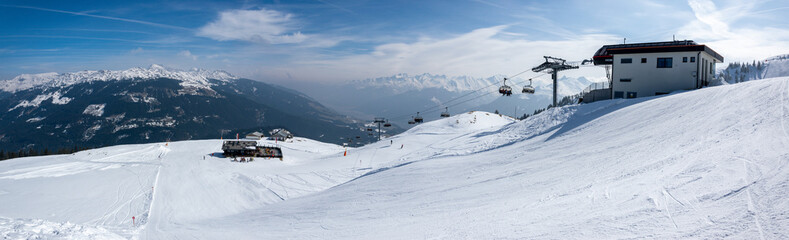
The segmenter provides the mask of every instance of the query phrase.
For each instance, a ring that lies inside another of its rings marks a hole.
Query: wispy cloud
[[[748,1],[742,2],[736,2],[732,5],[721,8],[709,0],[689,0],[688,4],[694,12],[695,20],[680,28],[679,33],[683,36],[687,36],[700,42],[709,45],[724,56],[729,61],[748,61],[756,59],[762,59],[772,56],[789,52],[789,30],[765,26],[734,27],[733,24],[744,19],[755,17],[760,17],[759,11],[755,11],[757,3]]]
[[[350,13],[354,14],[356,13],[347,8],[342,7],[336,4],[330,2],[326,0],[315,0],[317,1],[330,6],[337,9]]]
[[[119,29],[98,29],[78,28],[31,28],[31,30],[35,30],[56,31],[65,31],[86,32],[107,32],[128,33],[135,33],[140,34],[153,35],[154,33],[142,31],[127,30]]]
[[[233,10],[221,12],[217,20],[206,25],[199,29],[198,35],[208,37],[219,41],[238,40],[256,42],[266,42],[275,44],[280,43],[297,43],[305,40],[307,36],[299,32],[292,32],[292,15],[273,10],[262,9],[260,10]]]
[[[8,7],[25,9],[29,9],[43,11],[61,13],[82,16],[104,19],[119,21],[141,24],[158,27],[182,30],[186,30],[191,31],[191,29],[183,27],[171,25],[157,23],[132,19],[123,18],[107,16],[98,15],[90,14],[83,12],[77,12],[61,10],[45,8],[35,7],[30,6],[8,5],[0,5],[2,7]]]
[[[368,53],[344,56],[340,57],[323,55],[302,56],[301,61],[294,61],[290,65],[277,68],[269,68],[273,74],[290,72],[296,80],[310,80],[319,79],[336,81],[358,79],[403,73],[427,73],[457,75],[466,75],[482,77],[498,74],[513,74],[535,66],[543,61],[542,56],[551,55],[572,60],[588,59],[600,46],[620,38],[612,35],[596,34],[577,35],[572,39],[553,41],[539,41],[522,38],[516,39],[503,35],[507,26],[492,27],[477,29],[467,33],[443,39],[422,38],[412,43],[391,43],[379,45]],[[276,78],[284,78],[284,76],[270,76]],[[311,71],[302,71],[307,68]]]
[[[194,55],[188,50],[185,50],[180,52],[176,55],[183,57],[189,58],[195,61],[197,60],[198,56]]]
[[[140,47],[130,50],[130,54],[132,54],[132,55],[140,53],[144,51],[143,48]]]
[[[490,6],[502,9],[507,9],[501,5],[488,1],[482,0],[472,0],[470,1],[476,2]]]

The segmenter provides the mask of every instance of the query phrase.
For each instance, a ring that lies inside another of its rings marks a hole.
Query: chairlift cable
[[[449,103],[471,95],[489,87],[497,85],[500,83],[503,83],[504,79],[510,80],[514,82],[513,78],[525,73],[531,71],[531,69],[527,69],[514,75],[509,76],[499,81],[496,81],[490,84],[472,91],[460,96],[451,99],[443,102],[444,107],[456,106],[460,104],[465,103],[470,101],[497,92],[491,92],[474,97],[452,105],[446,105]],[[428,113],[433,112],[439,110],[441,106],[437,105],[435,106],[429,107],[418,112],[424,113]],[[396,117],[388,118],[394,120],[403,119],[412,115],[410,113],[402,115]],[[547,73],[543,73],[531,78],[536,78],[549,74]]]

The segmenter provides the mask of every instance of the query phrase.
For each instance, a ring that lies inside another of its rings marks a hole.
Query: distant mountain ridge
[[[473,110],[477,110],[493,112],[497,110],[507,115],[520,115],[524,113],[530,113],[551,103],[553,85],[549,75],[540,75],[532,80],[532,84],[536,89],[536,93],[532,95],[520,94],[521,88],[529,83],[527,78],[517,77],[507,81],[516,93],[512,96],[504,97],[497,93],[498,88],[506,75],[496,75],[484,78],[467,76],[450,76],[425,73],[416,75],[402,73],[390,76],[364,79],[337,84],[329,84],[318,87],[303,87],[306,93],[324,103],[344,113],[363,118],[381,117],[394,118],[396,124],[405,125],[406,120],[419,111],[429,108],[433,110],[427,113],[421,112],[427,120],[438,118],[438,113],[448,106],[449,113],[456,113]],[[559,86],[558,93],[560,97],[576,94],[593,82],[583,77],[575,78],[563,77],[558,80]]]
[[[76,146],[99,146],[172,140],[202,139],[207,138],[232,137],[236,134],[284,127],[297,135],[334,143],[345,142],[355,136],[362,135],[363,123],[338,113],[302,93],[279,86],[237,77],[223,71],[212,71],[197,69],[186,71],[167,68],[160,65],[152,65],[148,68],[134,68],[118,71],[99,70],[67,73],[24,74],[10,80],[0,81],[0,127],[0,149],[15,151],[21,148],[51,149]]]
[[[57,73],[25,74],[20,75],[10,80],[0,81],[0,90],[13,93],[19,91],[40,87],[67,87],[75,84],[102,81],[167,78],[180,81],[180,85],[185,87],[204,88],[210,88],[211,84],[208,80],[218,80],[223,81],[239,79],[231,74],[221,70],[212,71],[195,68],[189,71],[167,68],[161,65],[153,64],[148,68],[141,68],[137,67],[125,70],[117,71],[105,70],[91,71],[87,70],[71,73]]]
[[[435,75],[427,73],[411,76],[405,73],[402,73],[391,76],[365,79],[352,81],[350,84],[356,86],[357,89],[364,88],[389,88],[398,93],[413,90],[422,90],[431,88],[444,89],[450,92],[458,92],[475,90],[497,82],[504,78],[504,76],[494,76],[486,78],[476,78],[468,76],[457,76]]]

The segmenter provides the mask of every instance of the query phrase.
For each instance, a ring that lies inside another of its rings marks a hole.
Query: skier
[[[401,144],[401,149],[403,149],[404,144]]]

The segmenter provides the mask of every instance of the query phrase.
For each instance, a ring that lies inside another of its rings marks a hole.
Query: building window
[[[630,78],[622,78],[621,77],[620,82],[631,82],[632,79]]]
[[[632,63],[632,58],[622,58],[620,63],[627,64]]]
[[[710,65],[709,70],[710,68],[710,74],[714,74],[714,64],[715,63],[711,62],[708,64]]]
[[[615,91],[614,93],[614,97],[615,99],[619,99],[624,98],[624,92],[622,91]]]
[[[641,58],[641,63],[647,63],[647,58]]]
[[[694,57],[690,57],[690,62],[696,62],[696,58]]]
[[[657,58],[657,68],[672,68],[673,62],[673,58]]]
[[[635,98],[637,97],[637,93],[635,92],[627,92],[627,98]]]
[[[688,62],[688,57],[683,57],[682,60],[683,64],[684,63]]]

